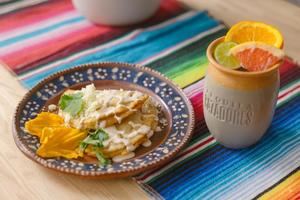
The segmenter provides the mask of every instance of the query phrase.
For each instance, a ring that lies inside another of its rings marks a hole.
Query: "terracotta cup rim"
[[[239,71],[227,68],[219,64],[215,59],[213,55],[214,50],[217,45],[221,42],[224,41],[225,36],[215,39],[213,42],[212,41],[209,45],[206,52],[207,56],[208,59],[212,66],[223,72],[233,75],[246,77],[263,76],[267,75],[275,71],[279,68],[282,63],[282,62],[276,64],[270,68],[266,70],[257,72],[251,72]]]

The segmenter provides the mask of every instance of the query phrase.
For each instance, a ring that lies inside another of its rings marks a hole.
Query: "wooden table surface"
[[[65,200],[70,199],[74,200],[78,199],[82,200],[89,199],[148,199],[147,195],[130,179],[108,180],[92,180],[60,174],[53,172],[38,165],[26,158],[17,148],[14,143],[12,135],[12,120],[15,107],[26,91],[8,71],[4,67],[0,67],[0,115],[1,119],[0,124],[2,128],[0,143],[0,199],[7,200],[19,199],[23,200],[46,199]],[[180,0],[197,9],[206,9],[215,17],[223,20],[226,24],[231,25],[241,20],[254,20],[263,21],[275,25],[282,31],[285,38],[285,49],[288,55],[300,62],[300,43],[298,38],[300,35],[300,8],[286,1],[280,0],[255,0],[251,1],[245,0]]]

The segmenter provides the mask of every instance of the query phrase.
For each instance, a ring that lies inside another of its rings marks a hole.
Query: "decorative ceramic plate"
[[[57,73],[45,79],[27,93],[17,108],[14,119],[14,139],[19,149],[28,157],[34,161],[48,168],[67,173],[89,177],[109,178],[130,176],[164,164],[178,153],[188,141],[192,134],[194,126],[194,116],[193,109],[189,101],[182,91],[168,79],[159,73],[147,68],[136,65],[121,63],[96,63],[94,64],[87,64],[63,71]],[[39,145],[39,141],[37,137],[29,134],[24,131],[24,125],[26,121],[33,118],[50,104],[57,103],[62,93],[68,88],[79,89],[93,82],[97,89],[123,89],[140,91],[148,94],[161,105],[162,112],[167,121],[166,125],[161,131],[156,133],[151,139],[152,143],[151,147],[140,147],[135,151],[136,155],[134,158],[118,163],[113,163],[107,166],[99,166],[94,158],[86,157],[75,160],[70,160],[63,158],[55,158],[47,159],[40,157],[35,153]]]

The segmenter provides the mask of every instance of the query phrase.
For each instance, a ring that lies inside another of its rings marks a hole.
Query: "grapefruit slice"
[[[278,48],[282,48],[283,46],[283,37],[281,33],[274,27],[260,22],[248,21],[241,21],[230,28],[225,37],[225,41],[230,41],[235,42],[239,44],[246,42],[253,41],[262,42],[273,46]]]
[[[229,53],[234,56],[238,59],[242,67],[248,70],[249,71],[263,71],[271,67],[275,64],[282,60],[284,56],[284,52],[281,50],[270,45],[260,42],[247,42],[236,46],[231,49]]]
[[[238,60],[234,56],[229,54],[229,50],[237,45],[236,43],[232,42],[222,42],[215,48],[214,52],[214,56],[217,62],[222,65],[226,67],[227,68],[235,69],[240,67],[240,64]]]

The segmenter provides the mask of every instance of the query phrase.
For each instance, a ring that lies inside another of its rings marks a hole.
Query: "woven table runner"
[[[271,126],[262,140],[256,145],[246,149],[238,150],[230,150],[219,145],[209,133],[204,121],[202,105],[203,79],[208,62],[205,55],[208,44],[213,40],[225,34],[228,28],[205,12],[200,12],[185,10],[177,1],[163,0],[159,11],[150,19],[143,23],[128,27],[115,27],[95,25],[89,22],[76,11],[69,0],[30,0],[22,1],[16,0],[0,2],[0,59],[26,88],[31,88],[44,78],[60,70],[84,63],[106,61],[137,63],[150,67],[166,75],[179,85],[190,99],[193,105],[196,116],[196,125],[194,134],[189,144],[171,162],[157,170],[149,171],[134,177],[136,181],[152,198],[159,199],[250,199],[256,198],[267,199],[300,199],[300,67],[287,57],[280,69],[281,83],[276,112]]]

